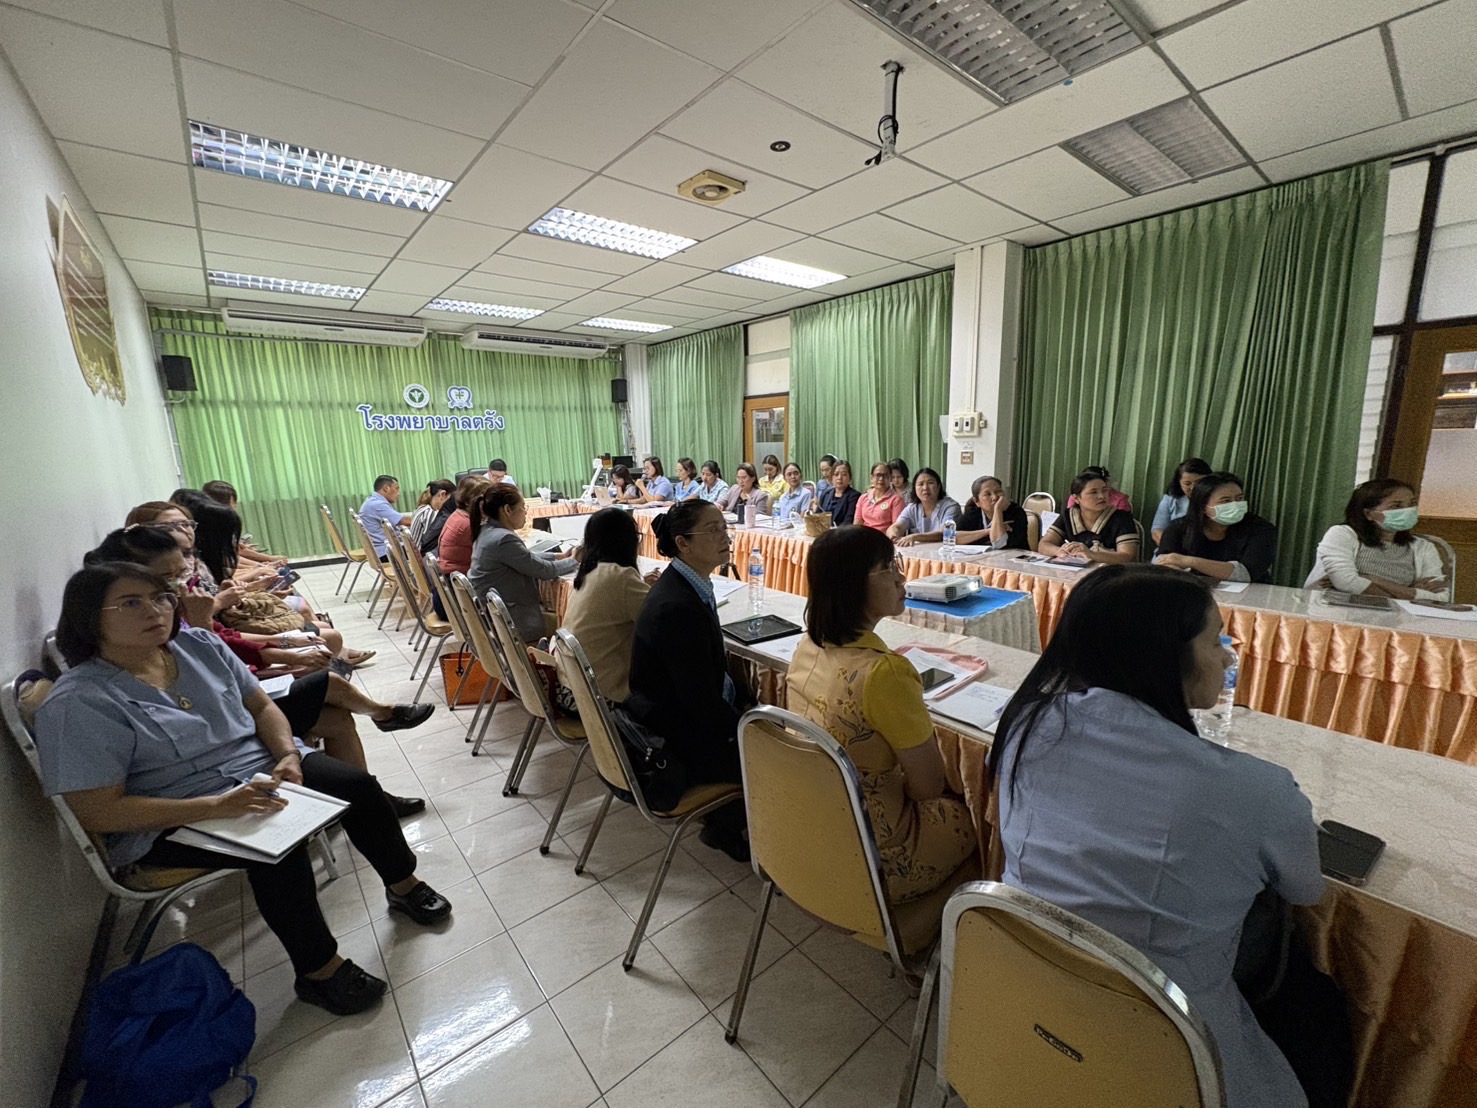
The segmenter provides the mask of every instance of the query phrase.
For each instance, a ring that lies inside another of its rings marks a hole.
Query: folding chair
[[[1455,600],[1457,557],[1454,549],[1450,542],[1440,536],[1427,533],[1414,536],[1431,542],[1437,549],[1441,559],[1443,575],[1446,579],[1449,599]]]
[[[471,650],[479,663],[493,681],[488,687],[468,730],[468,741],[473,741],[472,757],[480,754],[486,732],[500,698],[501,690],[510,684],[484,610],[477,602],[474,590],[465,574],[454,572],[451,577],[453,599],[459,608],[468,631]],[[481,728],[476,725],[485,705],[487,714],[481,718]],[[476,736],[474,741],[472,735],[475,730]]]
[[[370,596],[368,614],[371,619],[381,596],[387,596],[386,608],[381,617],[379,628],[382,629],[386,617],[400,591],[400,583],[394,573],[393,566],[379,560],[366,523],[358,513],[351,513],[368,555],[366,562],[376,575],[376,582]]]
[[[351,597],[368,556],[364,549],[350,550],[345,541],[330,510],[326,504],[320,504],[320,512],[328,532],[333,549],[345,559],[344,569],[339,583],[335,590],[337,596],[342,589],[351,563],[356,567],[353,579],[345,596]]]
[[[1034,511],[1039,514],[1043,509],[1056,513],[1056,502],[1054,496],[1047,492],[1034,492],[1025,497],[1021,504],[1026,511]]]
[[[440,652],[440,646],[452,635],[454,628],[450,622],[435,615],[432,603],[432,586],[418,557],[409,552],[402,536],[394,532],[387,523],[382,523],[387,539],[389,552],[397,574],[405,584],[407,605],[413,617],[422,641],[409,679],[414,680],[423,662],[427,665],[412,703],[418,704]]]
[[[940,1010],[937,1073],[943,1102],[951,1086],[968,1105],[1027,1104],[1175,1105],[1221,1108],[1226,1104],[1220,1056],[1209,1030],[1181,990],[1139,951],[1112,934],[1032,894],[995,882],[970,882],[955,892],[944,908],[939,978]]]

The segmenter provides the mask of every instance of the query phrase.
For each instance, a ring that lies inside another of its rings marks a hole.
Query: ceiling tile
[[[140,294],[148,304],[153,305],[187,308],[208,309],[212,306],[208,295],[201,295],[177,293],[169,293],[164,291],[140,289]]]
[[[1109,204],[1100,208],[1055,220],[1056,226],[1072,235],[1180,209],[1264,186],[1264,181],[1254,168],[1247,166],[1196,182]]]
[[[773,256],[786,261],[839,273],[849,277],[859,276],[895,263],[892,259],[821,238],[813,237],[783,247],[773,252]]]
[[[1144,46],[1079,75],[1070,84],[1062,83],[1026,98],[946,136],[908,150],[909,158],[954,178],[963,178],[1184,96],[1184,85],[1152,50]]]
[[[745,182],[745,191],[726,201],[717,210],[733,215],[756,216],[804,195],[807,190],[802,186],[767,175],[737,162],[708,153],[660,134],[648,137],[605,170],[607,175],[658,191],[676,195],[676,186],[704,170],[710,169]],[[698,202],[683,199],[683,203],[694,204]]]
[[[474,270],[462,276],[457,287],[468,291],[467,295],[457,294],[459,298],[485,302],[508,303],[507,296],[532,297],[561,302],[601,286],[601,282],[609,280],[609,274],[585,273],[588,283],[581,287],[544,282]]]
[[[561,312],[582,313],[582,318],[586,319],[601,316],[618,315],[618,310],[632,303],[639,298],[627,294],[613,293],[605,291],[589,292],[567,302],[561,306]]]
[[[1474,76],[1470,48],[1477,39],[1477,4],[1466,0],[1453,0],[1392,23],[1390,29],[1408,107],[1412,115],[1419,115],[1470,99],[1477,80]]]
[[[514,307],[533,308],[542,311],[557,307],[580,293],[577,289],[565,289],[557,296],[542,296],[527,292],[490,292],[470,285],[464,280],[442,291],[440,295],[445,298]]]
[[[427,298],[421,295],[370,290],[355,303],[351,310],[363,313],[372,313],[406,317],[414,316],[426,303]]]
[[[207,62],[181,58],[186,107],[191,118],[271,138],[370,161],[408,171],[455,180],[485,144],[481,140],[332,97],[304,91]]]
[[[514,232],[451,218],[437,213],[429,217],[398,254],[397,258],[459,267],[464,270],[480,264],[513,236]]]
[[[202,269],[198,266],[182,266],[139,261],[128,261],[126,265],[137,286],[159,292],[198,295],[206,295],[206,286]]]
[[[1073,213],[1125,198],[1131,195],[1059,147],[1053,147],[967,179],[964,183],[979,193],[1042,220]]]
[[[774,226],[758,220],[752,220],[732,230],[689,248],[676,256],[682,263],[708,270],[715,270],[752,257],[767,254],[780,247],[804,237],[800,232]]]
[[[947,269],[954,267],[957,250],[945,250],[913,259],[914,263],[929,270]]]
[[[503,143],[572,164],[598,169],[619,155],[721,76],[718,71],[602,20],[566,56],[563,62],[520,111],[498,140]]]
[[[99,217],[120,256],[131,260],[200,266],[201,260],[199,237],[196,228],[111,215]]]
[[[171,59],[167,50],[0,5],[0,41],[53,137],[175,161],[184,159],[185,147]]]
[[[486,139],[509,117],[528,91],[525,85],[477,70],[281,0],[254,0],[250,5],[228,0],[191,0],[175,9],[180,53],[242,69],[288,85]]]
[[[702,276],[703,270],[669,261],[658,261],[643,269],[617,279],[604,286],[607,291],[626,292],[642,296],[649,296]]]
[[[560,331],[573,326],[588,317],[573,313],[561,312],[549,312],[521,323],[513,321],[496,321],[500,330],[506,326],[516,326],[523,330],[542,331]],[[485,325],[494,321],[485,321]]]
[[[815,233],[870,213],[907,198],[947,184],[947,179],[902,159],[893,159],[876,166],[862,169],[853,176],[816,191],[801,199],[767,214],[767,221],[810,233]]]
[[[872,214],[823,232],[820,237],[891,258],[910,260],[918,256],[946,249],[951,251],[960,245],[957,241],[898,221],[881,214]]]
[[[398,259],[389,263],[374,282],[373,287],[376,291],[423,294],[429,297],[438,295],[446,288],[456,283],[465,271],[461,268],[436,265],[421,262]]]
[[[898,82],[899,151],[905,155],[912,147],[996,110],[990,98],[964,84],[931,59],[907,46],[849,3],[830,3],[739,71],[739,77],[776,97],[844,129],[868,144],[875,142],[884,89],[883,62],[896,59],[904,68]]]
[[[830,293],[819,290],[811,291],[801,290],[767,301],[761,307],[763,315],[779,315],[830,298]]]
[[[1401,119],[1379,31],[1370,31],[1237,79],[1203,94],[1210,109],[1257,162]]]
[[[573,268],[623,275],[645,267],[652,259],[528,233],[518,235],[499,251],[499,256],[513,256]]]
[[[295,262],[221,254],[206,249],[205,264],[211,270],[257,276],[316,282],[354,287],[366,287],[377,274],[378,269],[369,272],[339,269],[309,262]]]
[[[733,67],[777,37],[818,0],[743,0],[742,4],[727,0],[685,0],[675,4],[668,0],[616,0],[615,5],[604,12],[607,18],[641,32],[726,71]]]
[[[522,230],[561,202],[565,196],[590,176],[589,172],[505,146],[493,145],[457,181],[440,210],[456,218],[514,230]]]
[[[814,119],[740,81],[730,78],[661,127],[662,133],[703,150],[708,150],[783,179],[818,188],[855,173],[874,148]],[[770,143],[780,140],[791,142],[791,149],[780,154],[769,150]]]
[[[886,214],[908,223],[966,242],[971,242],[994,237],[1036,221],[983,197],[959,184],[952,185],[888,208]]]
[[[1292,5],[1283,0],[1246,0],[1159,40],[1168,57],[1197,88],[1204,89],[1256,69],[1317,47],[1402,14],[1419,5],[1420,0],[1300,0]]]
[[[720,304],[715,307],[739,309],[746,306],[743,301],[761,301],[768,298],[777,290],[782,292],[786,287],[769,282],[720,272],[707,275],[678,290],[671,290],[665,295],[670,298],[694,292],[716,294],[731,298],[727,304]]]
[[[1035,225],[1010,232],[1003,236],[1005,240],[1018,243],[1025,246],[1034,246],[1043,245],[1066,237],[1064,233],[1051,227],[1043,225]]]
[[[601,286],[613,279],[611,274],[585,269],[580,269],[522,258],[499,253],[478,266],[475,272],[585,289]]]
[[[639,308],[643,311],[666,317],[665,321],[680,320],[687,321],[703,319],[712,314],[713,308],[706,306],[684,304],[659,298],[648,298],[633,303],[630,307],[633,311]]]
[[[199,207],[202,228],[251,237],[379,256],[388,258],[399,248],[404,239],[349,227],[342,227],[201,203]]]
[[[60,19],[161,46],[168,47],[168,33],[162,4],[157,0],[109,0],[105,4],[94,0],[8,0],[13,6],[31,10]]]
[[[188,168],[183,165],[62,141],[58,145],[95,211],[186,225],[194,225],[194,209],[190,194]]]
[[[661,193],[606,176],[597,176],[566,197],[562,203],[564,207],[699,240],[707,239],[742,222],[742,216],[684,200],[673,193]]]
[[[738,287],[746,290],[744,294],[738,295],[697,286],[696,282],[665,291],[661,299],[679,303],[710,307],[716,310],[725,310],[745,307],[761,300],[766,286],[762,283],[720,274],[714,274],[698,280],[702,282],[714,276],[724,278],[726,282],[745,282]]]
[[[1118,0],[1118,2],[1135,13],[1148,30],[1155,33],[1193,18],[1203,13],[1224,5],[1227,0]]]
[[[1477,131],[1477,98],[1468,102],[1260,163],[1260,167],[1272,181],[1281,182],[1366,160],[1396,151],[1415,148]]]
[[[423,213],[389,205],[205,170],[193,170],[197,202],[349,228],[355,228],[393,237],[395,245],[421,225],[426,217]]]
[[[417,0],[411,19],[402,0],[300,0],[303,5],[396,40],[530,86],[537,82],[591,17],[587,9],[559,0],[541,0],[535,5],[523,0],[481,0],[470,4],[462,0]]]
[[[822,291],[831,296],[842,296],[923,275],[927,272],[926,268],[915,264],[905,263],[895,263],[863,275],[822,287],[818,291]]]
[[[295,241],[272,239],[233,234],[214,230],[203,230],[202,235],[205,247],[209,252],[270,260],[285,263],[297,263],[327,266],[335,269],[372,275],[377,274],[385,265],[388,257],[328,248]]]

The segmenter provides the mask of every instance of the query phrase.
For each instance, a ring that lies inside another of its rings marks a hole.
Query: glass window
[[[1394,336],[1377,336],[1372,341],[1360,428],[1355,483],[1360,483],[1373,477],[1377,456],[1381,426],[1395,342]]]
[[[1375,321],[1376,326],[1400,323],[1403,318],[1413,267],[1420,216],[1429,167],[1429,161],[1421,161],[1394,168],[1390,171],[1387,207]]]
[[[1421,320],[1436,320],[1477,315],[1477,149],[1450,156],[1446,164],[1420,313]]]

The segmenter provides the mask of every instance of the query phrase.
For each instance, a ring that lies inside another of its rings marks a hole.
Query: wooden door
[[[744,405],[744,460],[753,463],[762,475],[761,462],[766,455],[773,454],[779,459],[782,468],[789,458],[788,394],[774,394],[746,398]]]

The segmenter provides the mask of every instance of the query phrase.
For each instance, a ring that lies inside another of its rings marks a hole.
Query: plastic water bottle
[[[764,575],[765,569],[763,556],[756,547],[751,550],[748,561],[748,579],[749,601],[751,615],[756,616],[762,615],[764,602]]]
[[[1222,647],[1230,656],[1231,663],[1224,673],[1222,688],[1215,706],[1198,714],[1197,725],[1203,738],[1221,745],[1228,745],[1232,726],[1232,719],[1239,666],[1239,660],[1230,637],[1223,635],[1219,637]]]
[[[944,522],[942,530],[942,545],[941,556],[944,561],[951,561],[955,558],[957,526],[954,518],[949,518]]]

